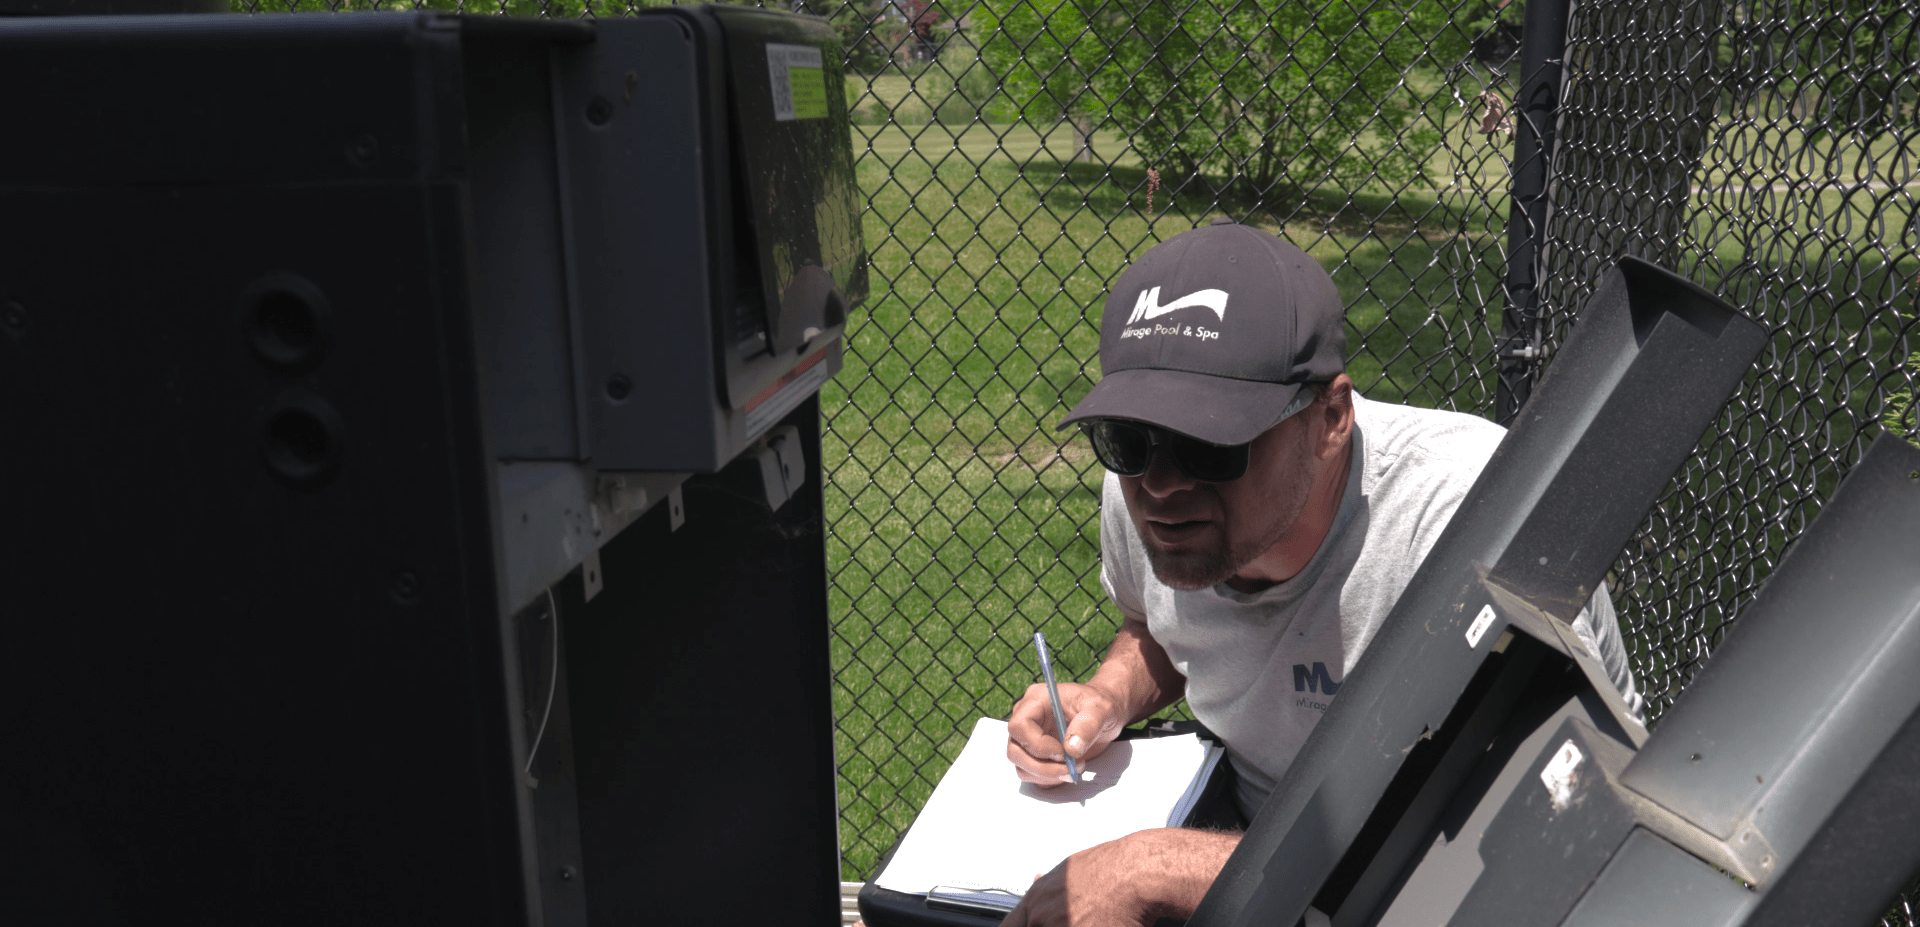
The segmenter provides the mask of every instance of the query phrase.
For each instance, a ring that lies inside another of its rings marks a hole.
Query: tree
[[[1877,136],[1894,130],[1903,104],[1902,84],[1909,84],[1908,72],[1920,58],[1920,22],[1906,6],[1870,0],[1800,0],[1787,6],[1795,26],[1791,31],[1778,31],[1742,50],[1769,52],[1777,59],[1769,64],[1778,84],[1791,87],[1796,95],[1809,91],[1820,99],[1824,132]]]
[[[1210,175],[1218,186],[1243,185],[1261,193],[1280,185],[1305,188],[1325,182],[1350,183],[1372,174],[1393,182],[1411,177],[1439,141],[1438,132],[1413,124],[1424,99],[1404,81],[1409,69],[1430,58],[1451,63],[1464,54],[1470,36],[1452,24],[1440,0],[1223,0],[1216,6],[1173,0],[985,0],[975,21],[984,57],[1028,120],[1082,117],[1087,132],[1094,123],[1110,121],[1130,137],[1149,165],[1176,175]]]

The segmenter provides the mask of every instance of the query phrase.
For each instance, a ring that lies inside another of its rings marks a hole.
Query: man
[[[1146,253],[1120,277],[1104,309],[1101,345],[1103,379],[1061,424],[1080,423],[1108,471],[1103,492],[1101,581],[1125,619],[1100,668],[1087,683],[1059,686],[1068,722],[1064,749],[1078,759],[1099,755],[1122,729],[1185,697],[1195,717],[1227,745],[1243,818],[1258,812],[1505,433],[1474,416],[1366,401],[1356,393],[1344,369],[1344,311],[1329,275],[1302,251],[1254,228],[1218,224],[1179,235]],[[1191,913],[1239,840],[1237,833],[1160,828],[1082,851],[1037,881],[1006,926],[1140,924]],[[1068,777],[1044,685],[1030,688],[1010,715],[1008,754],[1021,779],[1049,788]],[[1639,710],[1612,606],[1602,589],[1574,625],[1581,638],[1601,658],[1629,705]]]

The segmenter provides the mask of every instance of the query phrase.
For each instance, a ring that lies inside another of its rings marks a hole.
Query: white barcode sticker
[[[775,119],[780,122],[801,119],[827,118],[829,114],[823,56],[818,47],[770,43],[766,46]]]
[[[1470,648],[1476,647],[1495,619],[1495,613],[1490,604],[1483,606],[1466,632],[1466,640]]]

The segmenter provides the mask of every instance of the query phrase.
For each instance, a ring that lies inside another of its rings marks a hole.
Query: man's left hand
[[[1002,927],[1137,927],[1161,917],[1187,917],[1197,906],[1239,840],[1239,834],[1166,828],[1144,831],[1076,853],[1050,872],[1038,877],[1021,902],[1002,923]]]

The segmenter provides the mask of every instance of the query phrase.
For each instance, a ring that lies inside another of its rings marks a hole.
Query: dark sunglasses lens
[[[1104,467],[1124,476],[1138,476],[1146,472],[1152,448],[1151,437],[1145,429],[1128,423],[1113,421],[1097,421],[1085,427],[1097,458]]]
[[[1176,463],[1189,477],[1206,482],[1228,482],[1238,479],[1245,474],[1249,460],[1249,445],[1219,446],[1184,437],[1176,437],[1171,443],[1171,449]]]

